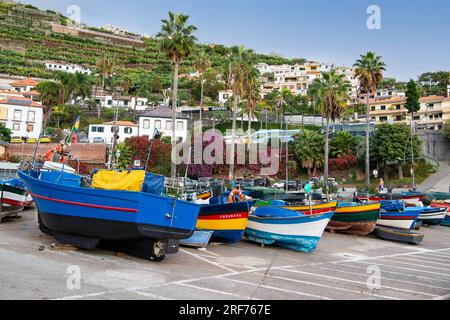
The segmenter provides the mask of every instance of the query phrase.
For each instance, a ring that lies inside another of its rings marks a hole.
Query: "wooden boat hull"
[[[246,231],[245,232],[245,237],[250,240],[259,243],[267,245],[276,245],[300,252],[310,253],[316,250],[324,231],[332,216],[333,212],[324,213],[310,216],[305,215],[294,217],[266,217],[250,216]]]
[[[418,245],[422,243],[425,235],[416,232],[405,230],[400,230],[391,228],[377,227],[374,232],[374,235],[382,239],[392,241],[401,242]]]
[[[433,193],[431,194],[437,201],[441,201],[450,200],[450,193],[446,193],[438,192],[437,193]]]
[[[445,208],[447,211],[446,215],[444,219],[441,223],[442,226],[450,226],[450,202],[438,201],[434,201],[431,205],[431,207],[436,208]]]
[[[335,211],[338,204],[337,200],[336,201],[328,202],[319,204],[311,205],[313,206],[305,205],[300,205],[282,206],[282,208],[294,211],[300,212],[306,215],[310,215],[311,214],[313,215],[325,213],[332,211],[333,212]]]
[[[108,241],[140,241],[148,239],[167,240],[173,239],[178,240],[189,238],[193,234],[199,211],[201,206],[171,198],[143,192],[117,191],[83,188],[74,186],[74,181],[69,185],[59,184],[51,181],[51,177],[38,179],[38,173],[34,171],[26,172],[19,171],[19,176],[26,185],[36,204],[38,210],[41,227],[50,233],[58,233]],[[64,173],[63,179],[73,180],[75,176]]]
[[[255,202],[241,202],[239,203],[229,203],[210,205],[205,205],[201,207],[196,227],[197,230],[206,231],[213,231],[212,241],[227,243],[235,243],[241,241],[242,237],[247,226],[249,213]]]
[[[424,226],[425,225],[429,225],[434,226],[439,225],[443,222],[446,217],[446,210],[443,208],[432,208],[437,210],[424,209],[425,211],[420,214],[418,220],[422,222]]]
[[[24,210],[27,191],[23,188],[10,185],[6,184],[4,181],[0,186],[0,221],[7,217],[16,215]]]
[[[372,233],[376,225],[376,222],[379,216],[381,205],[380,203],[371,203],[367,204],[339,204],[332,219],[327,227],[328,231],[364,236]]]
[[[362,195],[357,197],[358,200],[363,201],[375,201],[394,200],[399,200],[418,201],[422,201],[425,196],[425,194],[421,193],[409,192],[406,192],[402,193],[387,194],[369,195]]]
[[[414,228],[422,208],[403,208],[403,210],[387,211],[381,210],[379,219],[376,224],[381,227],[393,228],[406,230],[410,230]]]

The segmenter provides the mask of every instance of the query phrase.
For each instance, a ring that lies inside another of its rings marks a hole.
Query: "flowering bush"
[[[357,165],[357,157],[352,155],[348,155],[346,156],[341,158],[331,159],[329,161],[329,166],[331,170],[344,170],[349,169]]]

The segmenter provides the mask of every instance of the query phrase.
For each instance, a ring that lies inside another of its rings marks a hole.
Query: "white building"
[[[69,73],[80,73],[90,75],[92,74],[92,71],[88,68],[74,64],[61,63],[57,62],[50,61],[46,61],[45,64],[47,70],[64,72]]]
[[[10,83],[9,86],[10,86],[12,91],[21,93],[22,92],[29,92],[33,90],[39,83],[40,82],[31,78],[27,78],[22,80]]]
[[[102,108],[116,108],[116,107],[134,110],[136,108],[137,111],[145,111],[148,106],[148,99],[141,97],[120,96],[104,95],[98,95],[91,98],[95,100],[97,104],[100,104]]]
[[[168,108],[157,108],[145,115],[141,115],[139,119],[139,136],[149,136],[150,138],[154,137],[155,129],[162,133],[163,137],[172,137],[172,109]],[[188,118],[184,116],[177,112],[176,131],[176,136],[178,140],[186,141],[188,134]]]
[[[224,104],[228,101],[233,97],[233,93],[232,90],[226,90],[222,91],[219,91],[219,97],[218,99],[220,104]]]
[[[13,136],[25,138],[34,138],[38,139],[43,127],[44,108],[40,103],[33,101],[22,96],[11,94],[12,95],[2,94],[0,96],[0,123],[4,125],[7,128],[11,130],[11,135]]]
[[[360,86],[360,83],[357,77],[353,68],[343,66],[341,67],[337,67],[335,71],[339,74],[344,75],[346,81],[350,82],[351,86],[351,89],[349,93],[352,99],[356,99],[357,98]]]
[[[108,24],[103,27],[103,29],[108,31],[111,32],[116,35],[120,35],[124,36],[130,33],[125,29],[121,27]]]
[[[95,138],[101,138],[107,144],[112,144],[114,136],[115,131],[115,127],[118,127],[118,134],[119,138],[116,143],[121,143],[125,141],[125,139],[133,137],[138,136],[138,126],[132,122],[124,121],[118,121],[115,125],[113,122],[104,123],[99,125],[90,125],[89,128],[89,136],[88,136],[90,143],[94,143]]]

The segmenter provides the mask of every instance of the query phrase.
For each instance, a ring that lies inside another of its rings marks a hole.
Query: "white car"
[[[279,182],[274,184],[273,183],[272,188],[279,189],[285,189],[285,182]]]

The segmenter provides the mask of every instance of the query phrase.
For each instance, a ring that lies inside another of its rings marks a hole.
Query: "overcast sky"
[[[450,70],[450,17],[450,1],[446,0],[313,0],[134,0],[120,1],[110,0],[25,0],[24,3],[30,3],[44,9],[53,9],[70,16],[67,10],[73,4],[80,8],[82,23],[95,26],[110,24],[116,25],[138,33],[153,35],[159,31],[162,19],[167,16],[168,11],[181,12],[190,15],[192,24],[198,27],[197,38],[203,43],[220,43],[228,46],[242,44],[260,53],[278,52],[287,57],[303,57],[309,59],[351,66],[360,54],[370,51],[374,51],[383,57],[388,66],[387,75],[403,81],[413,78],[426,71]],[[367,10],[370,5],[377,5],[381,11],[381,29],[369,30],[367,23],[369,16]]]

